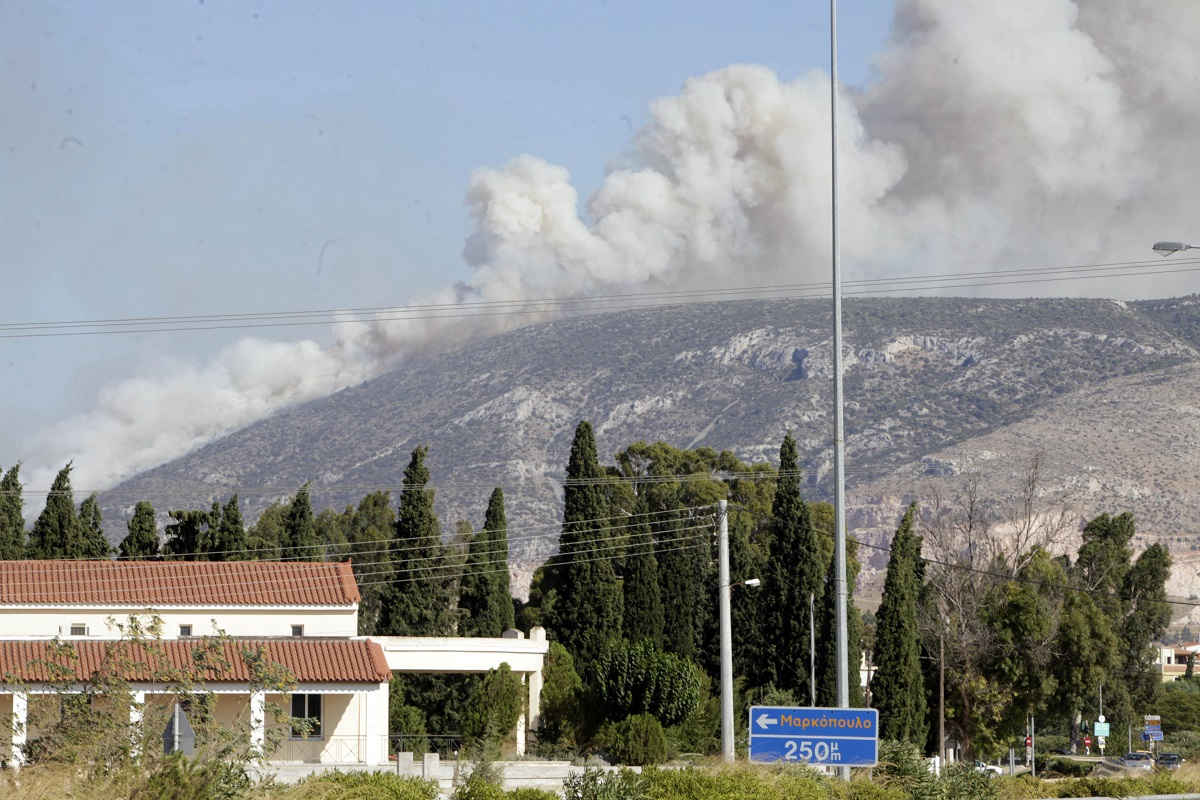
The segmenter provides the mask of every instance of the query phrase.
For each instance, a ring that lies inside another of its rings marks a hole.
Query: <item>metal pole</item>
[[[1030,753],[1031,759],[1030,763],[1031,777],[1036,777],[1036,743],[1035,718],[1031,713],[1030,718],[1030,733],[1031,749]]]
[[[838,149],[836,0],[830,0],[831,30],[831,70],[832,218],[833,338],[833,351],[835,394],[835,427],[834,436],[835,458],[835,510],[834,551],[835,569],[834,576],[836,631],[837,680],[837,707],[849,708],[849,672],[848,657],[846,531],[844,481],[845,477],[844,455],[842,333],[842,292],[840,262],[838,214]],[[843,776],[848,777],[849,769],[844,767]]]
[[[815,595],[810,592],[810,705],[815,708],[816,704],[815,655]]]
[[[731,595],[727,514],[727,500],[720,500],[718,506],[719,610],[720,634],[721,704],[721,748],[723,761],[730,764],[735,760],[734,737],[733,681],[730,601]]]
[[[945,717],[944,667],[945,663],[944,650],[944,628],[939,635],[939,715],[938,738],[939,747],[938,754],[941,762],[945,763],[946,756],[945,743],[945,731],[944,727]]]

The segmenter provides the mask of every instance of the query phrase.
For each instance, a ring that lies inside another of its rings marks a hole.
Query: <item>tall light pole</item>
[[[755,587],[760,584],[760,579],[754,578],[731,584],[729,572],[728,510],[726,500],[719,500],[718,505],[718,563],[719,577],[718,583],[721,693],[721,748],[723,761],[730,764],[735,760],[731,615],[731,596],[733,586],[740,585]]]
[[[844,454],[842,334],[842,295],[839,247],[838,198],[837,34],[836,19],[836,0],[831,0],[830,7],[831,31],[831,139],[832,177],[831,181],[832,223],[833,357],[835,391],[834,469],[835,475],[834,584],[836,629],[835,633],[837,673],[836,677],[837,707],[849,708],[849,674],[848,655],[846,537],[844,474]],[[842,768],[842,778],[849,778],[849,768]]]

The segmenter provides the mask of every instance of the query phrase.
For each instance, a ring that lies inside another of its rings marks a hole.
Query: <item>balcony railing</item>
[[[274,762],[287,762],[341,764],[365,763],[366,751],[366,737],[358,736],[332,736],[321,739],[286,739],[268,755],[267,760]]]

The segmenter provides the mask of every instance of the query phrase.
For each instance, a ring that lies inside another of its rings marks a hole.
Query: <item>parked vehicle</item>
[[[1179,753],[1160,753],[1156,762],[1156,766],[1161,769],[1166,769],[1173,770],[1178,769],[1180,765],[1184,760]]]
[[[1120,758],[1120,762],[1121,766],[1127,769],[1138,769],[1151,770],[1154,765],[1154,761],[1150,754],[1141,752],[1130,752]]]
[[[974,762],[974,768],[976,772],[992,776],[999,776],[1003,774],[1000,767],[978,760]]]

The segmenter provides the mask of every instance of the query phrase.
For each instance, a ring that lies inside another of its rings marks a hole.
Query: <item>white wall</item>
[[[180,625],[191,624],[194,637],[215,634],[214,623],[227,635],[238,637],[286,637],[292,634],[291,625],[304,625],[304,636],[348,637],[357,636],[357,607],[315,609],[264,607],[229,609],[207,607],[158,609],[156,613],[162,622],[162,639],[174,639],[180,636]],[[69,631],[71,625],[85,625],[91,638],[116,638],[121,634],[108,623],[110,618],[124,625],[132,614],[148,616],[150,610],[112,607],[78,608],[52,607],[9,607],[0,610],[0,628],[6,638],[49,638],[55,636],[70,638]]]

